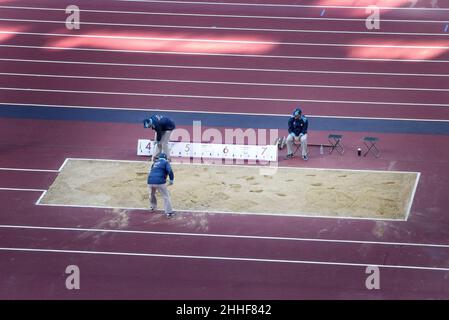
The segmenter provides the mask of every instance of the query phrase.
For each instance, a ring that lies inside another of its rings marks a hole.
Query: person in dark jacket
[[[144,128],[149,128],[153,129],[156,133],[155,146],[153,153],[153,158],[156,159],[160,154],[162,152],[166,154],[169,161],[170,157],[170,153],[169,144],[170,136],[172,132],[176,127],[174,121],[169,118],[165,116],[159,115],[154,115],[149,118],[144,119]]]
[[[150,207],[151,211],[156,210],[157,206],[156,192],[159,191],[163,197],[165,214],[169,217],[172,216],[173,212],[169,193],[167,188],[166,183],[167,176],[169,176],[169,185],[173,185],[174,181],[174,174],[170,164],[167,160],[167,157],[165,153],[160,153],[158,159],[153,162],[151,169],[148,176],[147,183],[149,187],[150,197]]]
[[[293,147],[294,141],[300,141],[301,145],[301,152],[303,160],[308,160],[307,149],[307,141],[308,119],[302,114],[302,110],[300,108],[296,108],[290,117],[288,123],[288,132],[289,134],[286,140],[287,147],[288,151],[287,158],[293,158]]]

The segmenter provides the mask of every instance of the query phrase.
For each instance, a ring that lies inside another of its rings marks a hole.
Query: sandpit
[[[258,214],[343,217],[402,220],[408,215],[419,173],[404,172],[286,168],[278,168],[275,174],[261,174],[260,167],[250,166],[185,164],[174,164],[175,184],[169,187],[174,209],[178,211],[197,212],[217,212]],[[146,181],[150,162],[113,161],[69,159],[39,204],[89,206],[144,209],[149,208],[148,193]],[[158,206],[162,208],[161,198]]]

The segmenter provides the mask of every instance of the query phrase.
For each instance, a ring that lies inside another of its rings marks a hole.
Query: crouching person
[[[167,157],[165,153],[160,153],[158,159],[152,164],[151,169],[149,173],[147,182],[149,186],[150,198],[150,207],[151,211],[157,210],[157,204],[156,193],[157,191],[163,196],[165,213],[169,218],[173,215],[173,211],[169,194],[166,183],[167,176],[169,176],[169,185],[173,185],[174,179],[174,174],[170,164],[167,160]]]

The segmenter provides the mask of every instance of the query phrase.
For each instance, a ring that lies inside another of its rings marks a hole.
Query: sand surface
[[[402,172],[333,170],[319,169],[280,168],[275,175],[261,175],[258,167],[225,166],[190,164],[172,164],[175,174],[175,184],[169,187],[174,209],[180,211],[198,210],[207,212],[264,213],[288,215],[308,215],[403,219],[407,212],[417,175],[416,173]],[[42,200],[42,204],[55,204],[128,208],[148,208],[149,204],[146,180],[150,162],[126,162],[79,160],[69,160]],[[159,208],[163,207],[159,196]]]

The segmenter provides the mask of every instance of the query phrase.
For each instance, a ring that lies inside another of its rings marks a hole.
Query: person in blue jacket
[[[143,120],[144,128],[149,128],[153,129],[156,133],[155,145],[153,153],[153,159],[157,159],[161,152],[165,153],[170,160],[170,153],[169,144],[170,136],[172,132],[175,128],[175,124],[173,120],[165,116],[156,114],[148,118]]]
[[[163,197],[165,214],[169,217],[171,217],[173,213],[170,196],[167,188],[166,181],[168,175],[169,177],[169,185],[173,185],[174,181],[174,174],[170,164],[167,160],[167,157],[165,153],[160,153],[158,159],[153,162],[151,169],[148,176],[147,183],[149,187],[150,197],[150,207],[151,211],[157,210],[157,205],[156,192],[159,191]]]
[[[301,152],[303,160],[308,160],[307,149],[307,141],[308,119],[302,114],[302,110],[300,108],[296,108],[290,117],[288,123],[288,132],[289,134],[286,140],[287,147],[288,151],[287,157],[288,159],[293,157],[293,147],[294,141],[300,141],[301,145]]]

